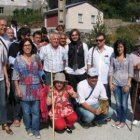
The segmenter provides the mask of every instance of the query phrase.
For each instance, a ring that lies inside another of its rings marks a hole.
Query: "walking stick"
[[[55,139],[55,131],[54,127],[55,123],[54,125],[55,121],[54,123],[55,116],[54,107],[54,99],[53,90],[51,96],[52,94],[52,108],[53,116],[52,121],[53,135],[53,140]],[[51,88],[53,88],[53,73],[51,71]]]
[[[132,132],[132,129],[134,118],[135,111],[137,99],[138,92],[138,88],[139,82],[137,81],[135,94],[134,104],[133,109],[133,114],[131,122],[131,129],[130,129]]]

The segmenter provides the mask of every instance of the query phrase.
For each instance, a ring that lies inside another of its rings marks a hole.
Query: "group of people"
[[[93,125],[98,125],[99,122],[106,122],[111,120],[111,117],[114,111],[111,107],[111,93],[114,94],[116,102],[116,112],[117,120],[111,125],[119,129],[124,127],[127,118],[129,93],[131,93],[132,107],[136,106],[135,112],[134,117],[134,123],[136,124],[139,119],[140,114],[139,111],[139,93],[135,97],[135,89],[138,82],[138,88],[140,88],[139,82],[140,60],[140,41],[137,42],[136,47],[136,51],[129,55],[126,53],[126,45],[124,41],[119,39],[114,43],[114,48],[110,47],[105,44],[105,35],[102,33],[97,34],[96,39],[96,46],[89,49],[86,43],[81,40],[79,29],[72,29],[69,34],[69,38],[65,33],[63,25],[59,25],[54,32],[52,32],[48,37],[46,30],[39,31],[35,31],[32,36],[29,28],[25,27],[21,27],[17,32],[17,37],[13,36],[14,40],[10,39],[8,34],[7,21],[3,19],[0,19],[0,123],[2,127],[7,133],[12,135],[13,133],[8,124],[6,92],[9,91],[8,98],[10,105],[14,106],[12,119],[14,126],[19,127],[22,117],[28,136],[34,136],[39,139],[41,137],[39,132],[41,116],[40,111],[40,92],[43,86],[47,85],[48,89],[44,97],[46,102],[45,105],[48,110],[47,116],[49,122],[54,123],[55,130],[65,130],[69,133],[72,133],[72,128],[75,122],[79,121],[84,128],[88,128]],[[135,106],[135,98],[138,99]]]

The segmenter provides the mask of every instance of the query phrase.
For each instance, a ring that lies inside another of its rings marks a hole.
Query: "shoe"
[[[118,121],[111,125],[113,127],[117,126],[116,127],[122,123]]]
[[[31,130],[27,130],[27,134],[30,136],[33,136],[33,134]]]
[[[126,125],[124,124],[126,123],[122,122],[117,126],[115,127],[118,129],[122,128]]]
[[[13,123],[15,127],[20,127],[20,121],[18,120],[14,120],[14,122]]]
[[[40,133],[36,133],[35,136],[36,139],[41,139],[41,137]]]
[[[2,130],[5,130],[7,134],[12,135],[14,134],[12,130],[10,129],[8,125],[2,125]]]
[[[135,120],[131,123],[136,126],[137,126],[139,121],[137,120]]]
[[[68,133],[72,133],[72,129],[69,127],[65,128],[65,129]]]

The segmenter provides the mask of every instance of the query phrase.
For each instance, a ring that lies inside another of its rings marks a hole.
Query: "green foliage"
[[[137,25],[133,25],[125,26],[126,27],[121,26],[117,29],[115,34],[110,36],[110,39],[112,43],[113,46],[113,44],[117,39],[121,39],[125,41],[127,46],[127,53],[129,53],[133,51],[134,51],[135,47],[134,49],[134,45],[140,34],[140,25],[136,24]]]
[[[40,9],[36,10],[31,9],[27,8],[28,9],[15,9],[13,12],[12,20],[13,19],[19,21],[17,22],[23,25],[24,24],[29,25],[33,23],[31,22],[38,22],[43,20],[43,17],[42,17]]]
[[[98,8],[102,10],[106,18],[120,18],[131,21],[131,18],[135,16],[135,17],[140,16],[140,0],[91,0],[89,1],[98,7]]]

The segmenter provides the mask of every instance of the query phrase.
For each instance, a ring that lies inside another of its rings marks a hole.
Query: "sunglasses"
[[[96,39],[96,42],[101,42],[105,39]]]

